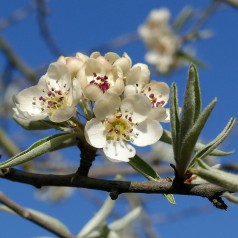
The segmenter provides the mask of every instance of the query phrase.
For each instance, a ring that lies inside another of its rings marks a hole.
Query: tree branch
[[[109,192],[112,199],[117,199],[118,195],[125,193],[137,193],[160,194],[174,194],[195,196],[206,197],[218,208],[227,210],[226,204],[222,200],[220,196],[227,191],[226,189],[209,183],[205,184],[184,184],[178,187],[174,187],[171,181],[166,179],[162,179],[158,181],[134,182],[130,181],[118,181],[98,179],[88,177],[84,176],[80,176],[76,173],[65,175],[41,174],[31,173],[11,168],[12,169],[4,169],[0,175],[2,178],[13,181],[27,184],[32,185],[38,188],[45,186],[60,186],[71,187],[84,188],[104,191]]]

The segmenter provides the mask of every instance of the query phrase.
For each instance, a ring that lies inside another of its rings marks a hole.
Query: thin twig
[[[20,153],[21,150],[20,150],[8,136],[2,128],[0,126],[0,147],[1,147],[6,151],[8,155],[12,157],[13,156],[19,153]]]
[[[49,222],[48,222],[35,214],[16,203],[5,196],[4,193],[0,192],[0,203],[1,203],[8,207],[8,208],[27,220],[28,220],[45,229],[51,232],[61,238],[73,238],[76,237],[72,235],[61,229],[53,224]]]
[[[3,36],[0,36],[0,50],[4,53],[6,57],[9,61],[10,62],[30,81],[33,83],[35,83],[35,80],[36,76],[34,72],[34,71],[31,70],[30,67],[25,64],[22,59],[19,58],[11,48],[10,46],[4,38]]]
[[[38,23],[42,38],[44,39],[51,53],[57,57],[64,55],[63,53],[57,45],[51,34],[51,30],[50,32],[46,19],[47,14],[48,16],[48,10],[45,3],[47,2],[44,0],[36,0],[37,8],[37,15]]]
[[[33,11],[35,9],[35,5],[33,1],[31,2],[30,2],[25,6],[15,11],[8,17],[4,19],[0,19],[0,31],[2,31],[7,28],[8,28],[14,24],[19,22],[19,21],[24,19],[30,15]]]

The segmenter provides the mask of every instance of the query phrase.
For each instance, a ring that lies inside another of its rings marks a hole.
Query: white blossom
[[[60,62],[55,62],[50,65],[46,74],[40,78],[38,84],[29,88],[25,89],[13,97],[13,100],[16,106],[13,110],[15,111],[16,116],[32,121],[43,119],[47,117],[54,122],[61,122],[69,120],[76,112],[76,106],[81,98],[82,92],[77,80],[71,80],[71,73],[68,67],[64,64]]]
[[[118,95],[122,94],[124,87],[124,83],[123,79],[124,75],[128,72],[131,67],[131,60],[127,54],[125,54],[121,57],[114,53],[110,52],[103,56],[98,52],[94,52],[85,63],[83,67],[78,71],[77,78],[81,87],[83,91],[84,96],[91,101],[95,101],[106,92],[114,93]]]
[[[160,139],[163,129],[159,122],[148,117],[151,110],[151,106],[150,102],[146,96],[141,94],[136,94],[128,96],[121,100],[119,96],[114,94],[106,93],[96,101],[94,108],[95,117],[86,123],[85,130],[85,136],[88,143],[97,148],[102,148],[106,157],[111,160],[119,162],[121,161],[128,162],[130,158],[134,157],[136,153],[135,148],[131,145],[140,146],[145,146],[153,144]]]

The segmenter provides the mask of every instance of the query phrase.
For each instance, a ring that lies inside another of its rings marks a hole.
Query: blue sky
[[[202,9],[210,3],[204,0],[192,1],[162,1],[146,0],[128,1],[124,0],[118,1],[105,0],[103,1],[51,0],[48,5],[50,10],[50,14],[47,20],[54,39],[60,49],[67,55],[72,55],[78,51],[86,51],[99,46],[125,33],[135,32],[137,28],[146,18],[150,10],[155,8],[166,7],[170,9],[172,16],[176,16],[187,3],[194,8]],[[215,137],[223,128],[231,116],[238,116],[237,104],[238,98],[238,60],[238,33],[237,29],[238,17],[238,10],[222,5],[209,19],[204,28],[214,31],[214,36],[206,40],[195,42],[191,45],[197,52],[198,57],[208,65],[205,69],[199,69],[203,100],[203,106],[207,105],[214,97],[218,97],[218,103],[203,133],[203,139],[209,140]],[[148,195],[146,204],[155,222],[155,228],[162,237],[171,238],[175,236],[182,237],[192,236],[196,238],[213,236],[217,238],[224,237],[234,237],[236,233],[235,228],[238,223],[238,207],[228,202],[229,207],[227,212],[214,209],[207,199],[184,196],[175,196],[177,203],[176,207],[171,205],[160,195]],[[59,204],[50,204],[34,199],[35,188],[24,185],[0,180],[0,190],[23,206],[41,210],[59,218],[64,221],[73,233],[77,233],[85,222],[97,211],[97,205],[92,205],[87,196],[83,195],[77,190],[73,196]],[[35,12],[27,18],[6,29],[2,33],[12,47],[22,58],[27,64],[34,68],[44,65],[56,60],[56,56],[50,53],[39,32]],[[50,234],[25,220],[8,214],[0,213],[1,234],[8,238],[19,237],[33,237]],[[120,54],[127,52],[135,63],[144,61],[145,48],[142,42],[138,41],[113,50]],[[174,81],[178,84],[180,97],[182,100],[187,73],[187,67],[167,77],[152,75],[153,79],[164,81],[170,84]],[[156,225],[156,220],[165,214],[175,214],[194,207],[208,207],[208,211],[197,215],[190,211],[182,219]],[[0,19],[7,17],[15,10],[25,5],[29,2],[22,0],[16,1],[6,1],[0,0]],[[237,128],[235,128],[232,138],[224,145],[227,150],[233,149],[237,150]],[[13,139],[15,129],[19,127],[10,122],[7,127]],[[230,161],[238,162],[237,153],[222,159],[226,162]],[[97,196],[102,200],[106,197],[106,193],[97,192]],[[0,54],[0,62],[1,68],[5,63],[4,58]],[[117,201],[122,207],[123,196]],[[20,145],[26,148],[30,144]],[[133,181],[138,178],[132,177]],[[126,207],[121,210],[126,211]],[[124,214],[118,211],[120,215]]]

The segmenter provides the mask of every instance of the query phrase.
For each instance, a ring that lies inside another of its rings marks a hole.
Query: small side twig
[[[28,210],[24,208],[10,199],[3,194],[5,193],[0,192],[0,203],[1,203],[22,217],[34,223],[51,232],[61,238],[72,238],[76,237],[72,235],[61,229],[53,224],[46,221],[40,217]]]

